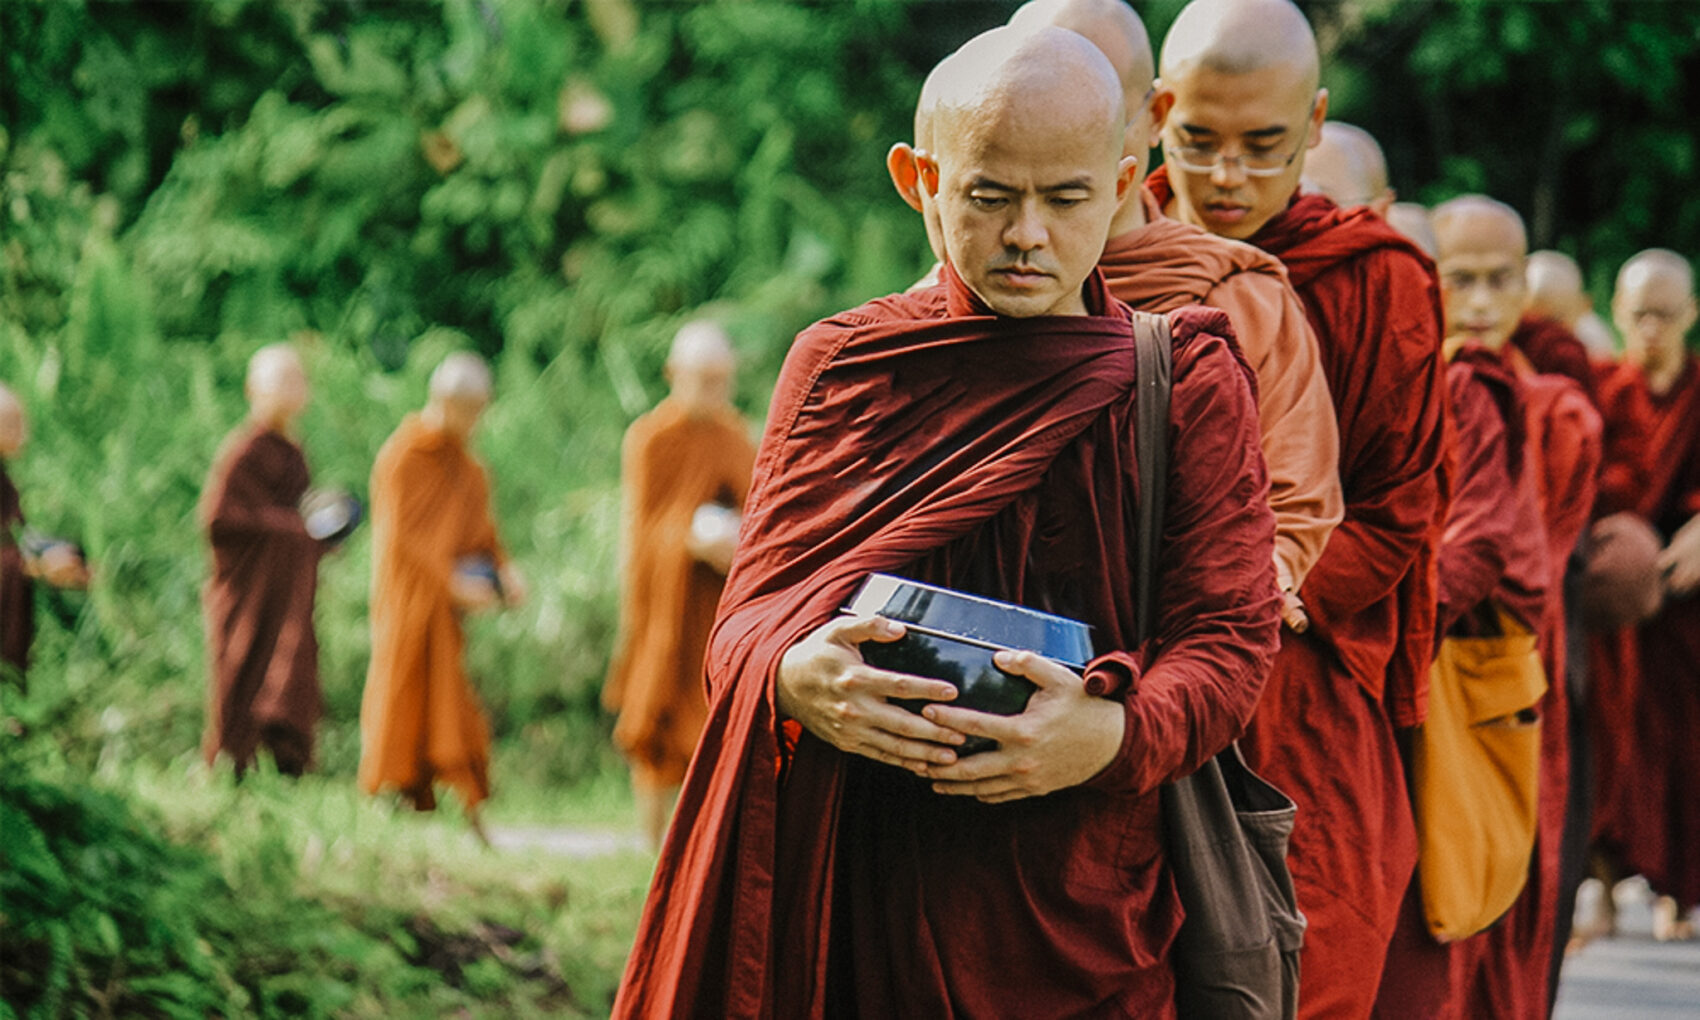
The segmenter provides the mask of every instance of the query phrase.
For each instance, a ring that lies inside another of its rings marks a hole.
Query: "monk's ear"
[[[920,180],[921,187],[926,195],[936,198],[939,193],[940,185],[940,168],[937,158],[927,150],[917,149],[915,153],[915,164]]]
[[[920,192],[920,176],[917,164],[916,152],[908,143],[898,142],[892,146],[888,153],[886,163],[894,187],[907,204],[916,211],[922,211]]]
[[[1371,210],[1379,217],[1385,219],[1388,211],[1397,199],[1396,189],[1389,187],[1383,190],[1381,194],[1372,199],[1368,204]]]
[[[1321,142],[1323,134],[1322,128],[1327,116],[1329,94],[1327,88],[1318,88],[1310,117],[1309,131],[1306,148],[1313,148]]]
[[[1128,199],[1137,185],[1140,161],[1138,157],[1132,156],[1123,156],[1119,162],[1116,183],[1116,197],[1118,204]]]
[[[1159,133],[1165,125],[1168,117],[1176,102],[1176,97],[1173,91],[1164,85],[1160,78],[1154,82],[1155,93],[1150,103],[1151,131],[1150,137],[1152,146],[1156,147],[1161,144]]]

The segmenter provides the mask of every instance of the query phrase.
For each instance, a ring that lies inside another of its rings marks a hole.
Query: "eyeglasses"
[[[1249,152],[1234,156],[1224,156],[1217,148],[1182,145],[1165,136],[1163,146],[1166,160],[1185,172],[1202,175],[1212,174],[1218,169],[1233,163],[1249,178],[1266,178],[1280,175],[1290,167],[1306,144],[1310,123],[1309,119],[1297,144],[1290,153],[1268,152]]]

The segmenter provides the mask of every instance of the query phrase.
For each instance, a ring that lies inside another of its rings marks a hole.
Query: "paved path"
[[[1555,1020],[1697,1020],[1700,1016],[1700,940],[1665,943],[1654,942],[1651,935],[1651,913],[1646,898],[1632,886],[1619,896],[1619,933],[1613,938],[1596,940],[1567,959],[1562,974]]]

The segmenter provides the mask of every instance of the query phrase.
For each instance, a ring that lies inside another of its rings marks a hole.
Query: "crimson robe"
[[[941,287],[881,299],[811,327],[797,338],[775,391],[735,561],[709,649],[710,717],[667,838],[614,1011],[615,1017],[876,1017],[1173,1015],[1173,976],[1165,956],[1182,917],[1161,847],[1156,786],[1190,772],[1242,730],[1273,652],[1278,620],[1272,565],[1273,531],[1251,382],[1219,312],[1176,313],[1167,510],[1158,575],[1163,598],[1137,683],[1124,691],[1125,741],[1114,761],[1085,785],[1000,806],[933,794],[925,781],[835,750],[775,716],[774,674],[783,651],[836,614],[866,573],[885,570],[1072,614],[1092,624],[1098,650],[1123,663],[1134,649],[1134,355],[1126,310],[1093,274],[1086,316],[1016,319],[991,316],[948,266]]]
[[[24,521],[19,493],[6,470],[4,461],[0,461],[0,670],[13,671],[21,678],[27,668],[29,648],[34,635],[34,608],[33,583],[24,570],[23,554],[17,542],[17,533],[21,531]]]
[[[1254,768],[1295,800],[1299,809],[1289,854],[1300,906],[1309,921],[1301,964],[1300,1015],[1366,1016],[1375,1000],[1383,960],[1415,863],[1417,839],[1394,729],[1421,722],[1435,631],[1435,557],[1447,505],[1445,399],[1438,287],[1429,258],[1367,208],[1344,211],[1319,195],[1300,194],[1250,241],[1283,261],[1316,335],[1338,423],[1345,516],[1300,591],[1313,625],[1305,635],[1282,632],[1282,649],[1243,746]],[[1147,185],[1166,209],[1174,199],[1166,171],[1159,168]]]
[[[1271,506],[1277,521],[1276,554],[1277,581],[1285,588],[1298,589],[1344,513],[1337,469],[1339,439],[1317,347],[1301,305],[1278,259],[1250,245],[1222,238],[1165,216],[1148,191],[1139,194],[1146,207],[1147,223],[1110,240],[1099,262],[1114,295],[1137,310],[1163,314],[1194,303],[1226,311],[1243,353],[1256,375],[1262,444],[1271,484]]]
[[[1684,909],[1700,903],[1700,744],[1695,735],[1700,732],[1700,594],[1668,596],[1659,614],[1641,626],[1598,637],[1594,649],[1595,682],[1594,736],[1600,749],[1597,790],[1596,834],[1633,871],[1644,875],[1657,892],[1675,897]],[[1691,357],[1667,393],[1652,394],[1639,367],[1625,362],[1601,381],[1607,415],[1638,415],[1651,434],[1643,464],[1649,484],[1632,507],[1667,537],[1700,512],[1700,361]]]
[[[1509,339],[1509,344],[1525,358],[1536,374],[1564,376],[1572,381],[1591,402],[1595,398],[1596,372],[1585,345],[1563,324],[1547,317],[1525,314]]]
[[[213,572],[203,592],[211,680],[203,754],[210,765],[222,751],[233,759],[238,775],[253,764],[258,746],[267,746],[282,773],[301,774],[313,760],[314,730],[323,710],[313,616],[321,543],[308,535],[298,507],[311,479],[301,447],[271,429],[250,424],[233,431],[220,450],[203,491],[200,516],[212,549]]]

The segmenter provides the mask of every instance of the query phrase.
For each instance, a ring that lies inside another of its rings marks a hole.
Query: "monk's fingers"
[[[1026,743],[1027,734],[1019,722],[1020,716],[1004,716],[941,704],[933,704],[925,707],[922,714],[928,719],[940,725],[964,734],[986,737],[1005,745],[1012,745]]]
[[[1032,680],[1039,688],[1066,687],[1082,687],[1085,681],[1077,674],[1054,661],[1030,651],[999,651],[994,658],[994,664],[1003,671]]]
[[[847,738],[840,746],[844,750],[859,754],[921,774],[927,769],[951,765],[958,759],[953,749],[935,741],[894,732],[874,726],[864,726],[847,733]],[[951,738],[961,739],[947,731],[939,731]]]
[[[1295,593],[1290,591],[1283,591],[1282,596],[1281,616],[1285,625],[1297,633],[1303,633],[1309,629],[1309,620],[1303,603]]]
[[[867,696],[879,699],[903,699],[936,702],[953,700],[957,695],[957,688],[948,682],[864,666],[855,669],[847,670],[840,676],[837,685],[841,696],[848,699],[858,696]]]
[[[822,627],[822,633],[830,642],[849,647],[853,647],[869,640],[887,642],[898,640],[905,632],[902,624],[879,616],[868,616],[833,621]]]
[[[926,771],[926,777],[936,782],[956,785],[995,782],[1018,783],[1029,770],[1025,762],[1013,751],[1000,747],[961,758],[955,762],[929,766]]]
[[[878,731],[900,740],[921,741],[942,745],[957,745],[965,739],[962,733],[889,702],[874,700],[857,699],[840,703],[834,713],[834,724],[844,733],[858,733],[865,730]]]
[[[974,797],[988,803],[1000,803],[1032,796],[1033,792],[1010,777],[998,777],[990,779],[965,782],[936,781],[931,785],[934,792],[942,795]]]

